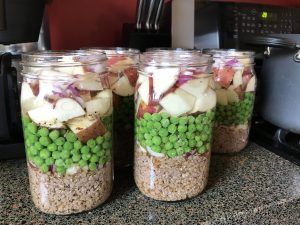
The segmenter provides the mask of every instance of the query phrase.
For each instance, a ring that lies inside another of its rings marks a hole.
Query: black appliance
[[[20,54],[12,54],[16,49],[13,48],[22,48],[22,46],[30,46],[30,43],[38,40],[44,11],[45,2],[42,0],[0,0],[0,43],[1,47],[0,54],[0,159],[12,158],[17,157],[21,157],[25,155],[22,132],[21,118],[19,98],[19,92],[17,70],[18,61],[20,61]],[[19,43],[29,43],[23,45]]]
[[[177,15],[172,15],[172,46],[176,47],[195,48],[199,49],[208,48],[244,48],[240,41],[241,37],[249,35],[283,34],[300,33],[300,8],[289,8],[277,6],[242,3],[218,2],[195,1],[193,8],[195,12],[188,14],[183,10],[187,7],[192,7],[189,1],[185,3],[178,0],[173,2],[181,8],[171,8]],[[188,32],[187,27],[191,27]],[[193,26],[190,25],[192,20]],[[184,34],[181,33],[184,29]],[[181,18],[180,20],[175,18]]]

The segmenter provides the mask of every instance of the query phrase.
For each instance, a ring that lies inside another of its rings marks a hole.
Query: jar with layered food
[[[56,214],[70,214],[90,210],[101,204],[110,196],[113,184],[112,145],[112,130],[113,96],[107,79],[106,66],[107,59],[104,53],[90,53],[86,51],[66,51],[58,52],[46,51],[26,54],[22,55],[23,77],[21,93],[21,106],[23,127],[28,169],[31,195],[35,206],[45,213]]]
[[[134,139],[134,96],[135,87],[138,75],[137,70],[139,59],[139,50],[128,48],[118,48],[93,48],[90,50],[99,51],[104,51],[106,54],[108,59],[107,63],[108,69],[108,77],[111,88],[113,92],[114,102],[114,118],[113,122],[114,136],[114,161],[116,169],[132,165],[133,161]]]
[[[182,200],[193,197],[202,192],[206,185],[208,177],[210,159],[212,131],[215,113],[216,97],[211,72],[212,57],[186,52],[160,51],[158,52],[147,52],[141,55],[139,73],[136,89],[135,98],[136,113],[135,128],[136,136],[134,166],[134,175],[135,181],[140,191],[147,196],[157,200],[170,201]]]
[[[251,118],[254,104],[256,84],[256,78],[254,68],[254,53],[249,51],[227,50],[206,50],[205,52],[212,54],[215,61],[213,67],[214,79],[216,83],[217,102],[216,115],[216,121],[214,129],[213,144],[212,151],[218,153],[232,153],[241,151],[247,145],[251,121]]]

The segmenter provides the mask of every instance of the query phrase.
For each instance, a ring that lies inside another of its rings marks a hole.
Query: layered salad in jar
[[[41,52],[24,55],[22,59],[23,69],[22,73],[23,77],[21,96],[21,105],[24,136],[30,184],[31,195],[36,206],[45,213],[58,214],[68,214],[82,212],[96,207],[105,201],[109,196],[112,190],[113,181],[112,166],[112,130],[113,96],[106,75],[106,58],[105,54],[92,55],[82,51],[76,52]]]
[[[135,181],[140,191],[147,196],[157,200],[172,201],[183,200],[200,194],[206,185],[209,169],[212,131],[215,113],[216,97],[210,72],[210,65],[200,66],[191,65],[186,61],[200,63],[205,59],[205,63],[209,64],[209,57],[202,57],[185,53],[149,53],[142,54],[139,78],[137,82],[135,99],[136,111],[135,131],[136,133],[134,175]]]
[[[139,58],[139,50],[128,48],[122,48],[103,48],[108,58],[107,64],[108,68],[108,77],[111,88],[113,92],[114,100],[114,137],[114,163],[116,168],[121,168],[127,166],[132,165],[133,160],[134,138],[134,96],[135,87],[138,76],[137,70]],[[92,50],[102,51],[102,48],[93,48]]]
[[[254,65],[253,58],[254,53],[234,50],[212,50],[211,52],[213,55],[215,62],[213,66],[213,70],[217,97],[216,120],[214,129],[213,146],[213,152],[220,153],[232,153],[240,151],[247,146],[252,113],[254,104],[256,84],[256,78],[253,65]]]

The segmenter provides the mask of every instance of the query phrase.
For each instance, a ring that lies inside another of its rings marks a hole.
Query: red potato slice
[[[222,87],[227,88],[229,87],[233,79],[234,74],[235,72],[233,68],[229,67],[219,68],[217,75],[215,77],[215,81],[217,81]]]
[[[233,80],[233,85],[235,88],[243,84],[243,80],[242,73],[243,75],[243,70],[241,69],[242,70],[238,70],[234,73]]]
[[[179,69],[177,68],[166,68],[162,69],[158,69],[154,70],[152,75],[153,81],[153,87],[154,95],[156,96],[160,96],[166,92],[168,90],[175,84],[178,79],[179,75]]]
[[[113,65],[114,64],[115,64],[120,61],[126,60],[126,57],[121,55],[122,56],[118,56],[110,57],[107,61],[107,63],[109,67]]]
[[[153,106],[145,104],[146,103],[141,100],[139,106],[138,104],[137,117],[138,119],[142,118],[145,113],[149,113],[152,114],[158,112],[159,108],[159,105]]]
[[[111,86],[118,81],[119,77],[120,78],[118,73],[110,72],[108,74],[108,79],[110,86]]]
[[[76,134],[78,138],[81,142],[86,143],[88,140],[97,138],[98,136],[102,136],[106,133],[106,129],[104,125],[99,118],[95,119],[90,119],[86,117],[79,117],[68,121],[67,124],[70,129]]]
[[[103,90],[103,87],[98,74],[92,73],[88,73],[90,74],[86,74],[86,79],[81,80],[75,83],[75,86],[80,90],[97,91]]]
[[[117,62],[111,65],[109,65],[109,71],[113,72],[118,73],[122,72],[123,70],[134,65],[134,61],[130,58],[125,58],[124,60],[120,60]]]
[[[86,103],[86,107],[87,115],[97,115],[102,116],[106,114],[110,108],[111,107],[113,95],[111,90],[109,89],[108,89],[99,93],[91,100],[87,102]]]
[[[239,96],[235,91],[231,89],[227,89],[226,92],[227,97],[228,101],[228,103],[239,102]]]
[[[255,91],[256,83],[256,78],[257,77],[253,76],[252,77],[249,81],[246,87],[246,90],[244,91],[249,92],[254,92]]]
[[[197,98],[193,108],[191,111],[191,113],[201,112],[205,112],[209,110],[214,108],[216,106],[217,96],[216,98],[216,93],[210,88],[208,88],[202,95],[201,97]]]
[[[57,101],[54,109],[56,112],[58,121],[62,122],[70,120],[70,119],[84,115],[85,115],[85,112],[79,103],[74,100],[70,98],[62,98]]]
[[[30,86],[34,95],[37,96],[39,93],[39,82],[32,82],[34,83],[29,83]]]
[[[124,69],[123,73],[126,77],[127,76],[128,79],[132,87],[135,87],[138,77],[137,69],[132,67],[130,67],[125,69]]]
[[[207,90],[209,82],[209,78],[200,78],[196,79],[193,79],[188,81],[182,85],[181,84],[180,88],[193,95],[197,98],[198,98],[202,97],[204,92]]]

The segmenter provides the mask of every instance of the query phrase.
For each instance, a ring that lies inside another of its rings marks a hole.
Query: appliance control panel
[[[246,4],[224,4],[223,14],[225,23],[225,29],[232,31],[234,35],[243,34],[253,34],[261,35],[276,34],[280,33],[283,34],[300,33],[300,8],[288,8],[273,6],[266,5]]]

